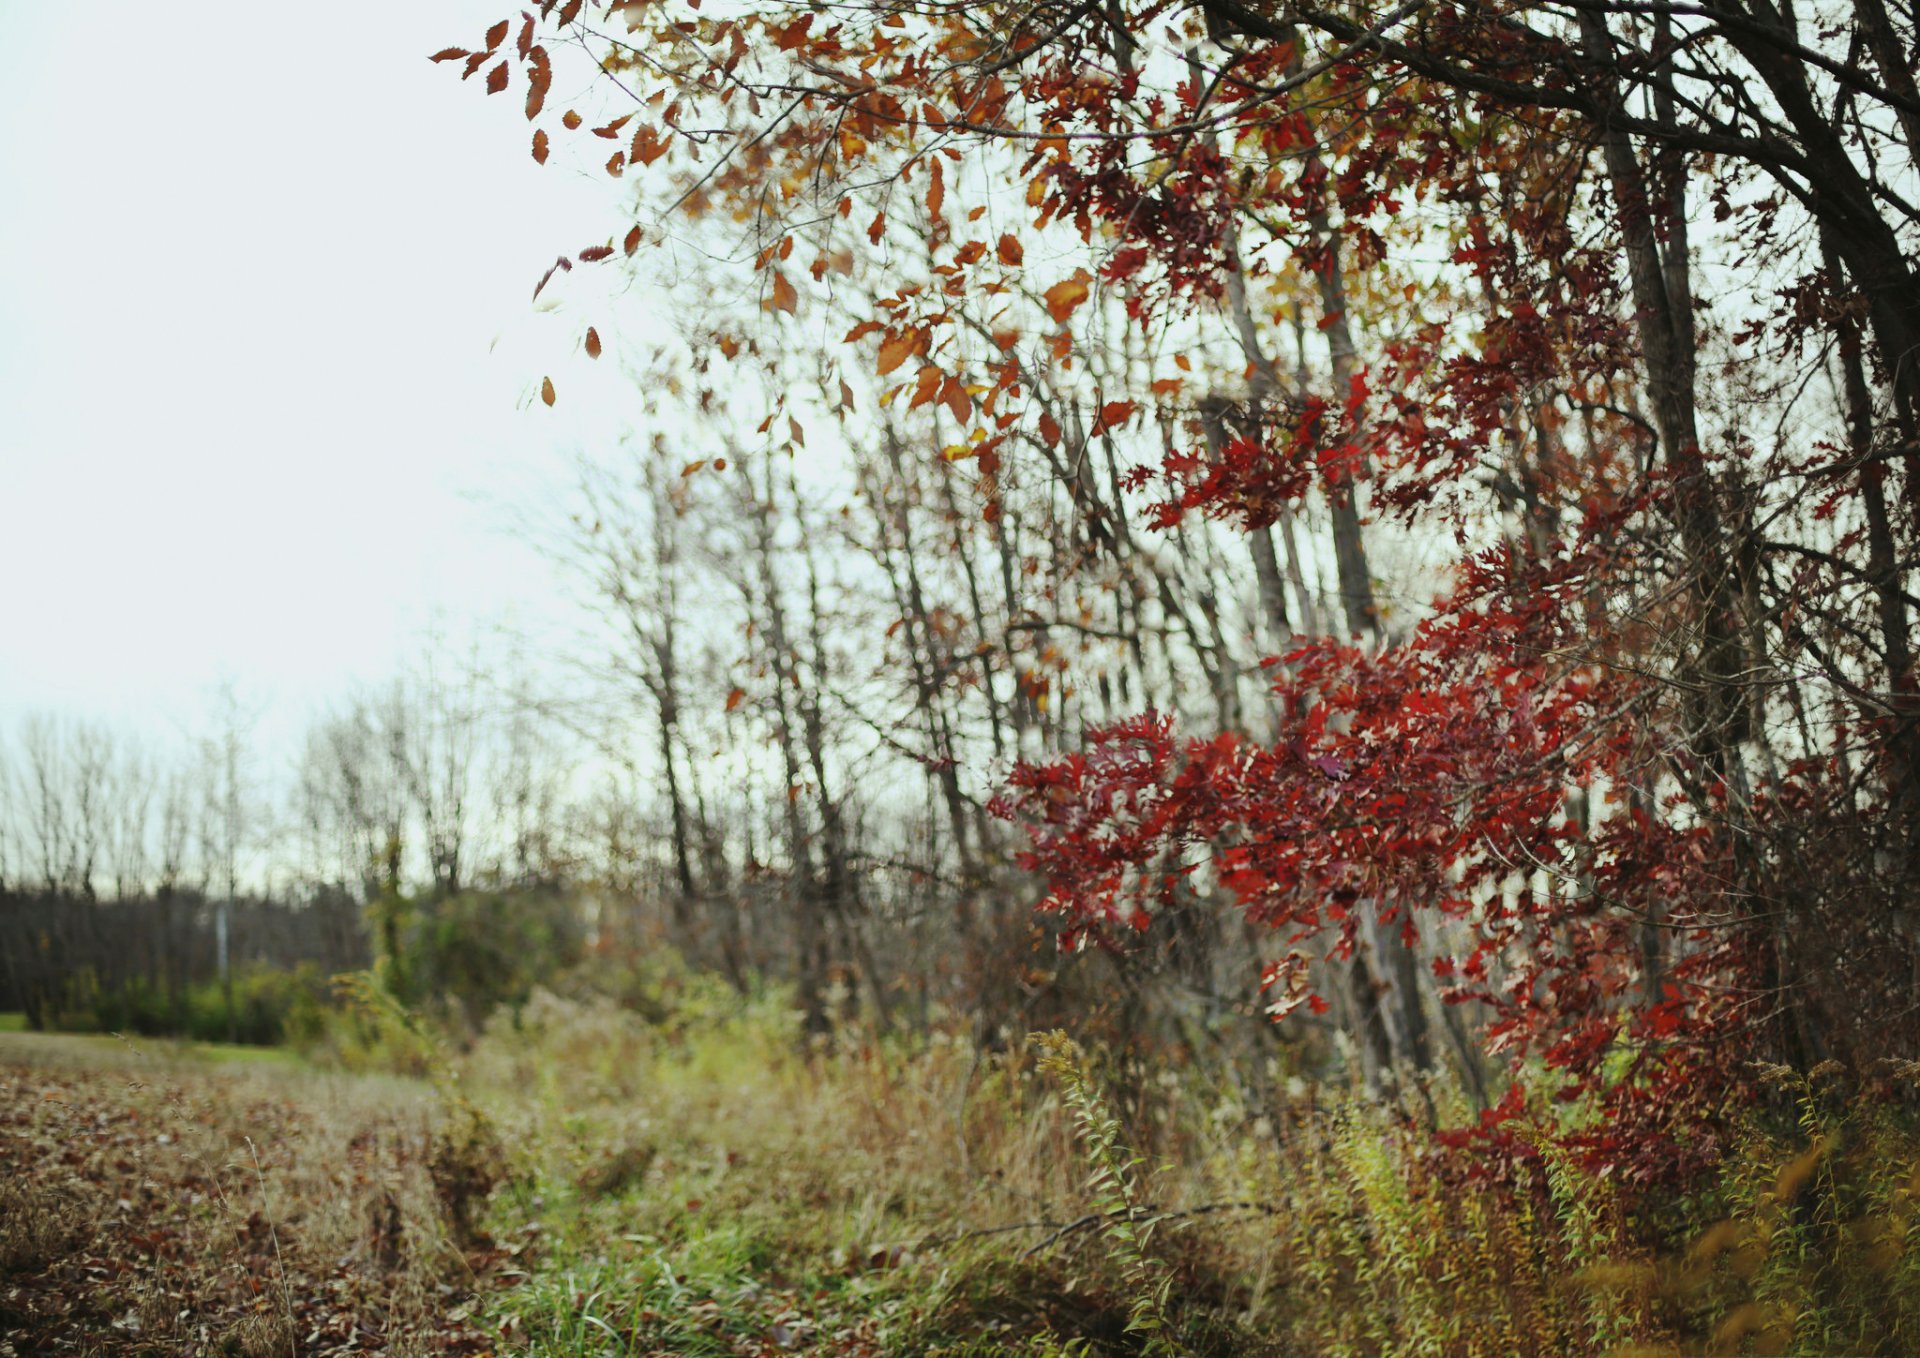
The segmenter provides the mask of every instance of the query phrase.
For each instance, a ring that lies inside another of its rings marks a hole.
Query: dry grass
[[[1910,1104],[1788,1076],[1712,1190],[1663,1205],[1657,1243],[1616,1187],[1560,1161],[1507,1190],[1465,1181],[1422,1134],[1378,1109],[1323,1091],[1257,1110],[1223,1077],[1168,1071],[1131,1126],[1112,1115],[1100,1075],[1076,1055],[1045,1070],[1026,1047],[988,1054],[950,1037],[877,1041],[851,1032],[806,1046],[778,1006],[694,995],[662,1021],[598,1000],[538,994],[518,1016],[500,1015],[467,1053],[421,1058],[437,1082],[329,1075],[281,1064],[219,1065],[160,1049],[0,1037],[0,1333],[29,1336],[15,1351],[126,1354],[510,1353],[559,1358],[676,1354],[1092,1358],[1096,1355],[1437,1355],[1913,1352],[1920,1329],[1920,1151]]]
[[[477,1329],[452,1318],[475,1287],[475,1265],[450,1244],[429,1168],[436,1104],[421,1087],[400,1081],[319,1075],[279,1064],[209,1063],[154,1045],[0,1035],[0,1205],[0,1328],[19,1353],[319,1355],[336,1352],[477,1353],[487,1348]]]

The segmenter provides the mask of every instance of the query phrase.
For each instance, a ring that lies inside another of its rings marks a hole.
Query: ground
[[[499,1250],[455,1251],[432,1224],[431,1091],[406,1081],[321,1075],[275,1059],[234,1059],[231,1052],[86,1038],[0,1033],[0,1354],[319,1356],[374,1352],[475,1356],[492,1346],[464,1316],[502,1268]]]

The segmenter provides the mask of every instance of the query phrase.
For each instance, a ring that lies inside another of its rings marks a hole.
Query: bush
[[[59,1031],[124,1033],[148,1037],[175,1037],[207,1042],[237,1041],[242,1044],[268,1046],[312,1041],[326,1025],[327,981],[316,964],[306,962],[290,969],[251,965],[233,974],[231,1026],[224,987],[217,980],[187,985],[175,996],[139,977],[109,985],[88,968],[67,979],[58,1000],[43,1016],[44,1027]]]
[[[466,892],[450,896],[417,898],[387,896],[371,905],[383,983],[390,994],[408,1007],[457,1016],[474,1028],[499,1005],[522,1005],[535,987],[578,962],[584,953],[584,936],[573,902],[553,893]]]

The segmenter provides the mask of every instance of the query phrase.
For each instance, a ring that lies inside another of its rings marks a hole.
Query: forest
[[[283,756],[256,739],[263,709],[230,683],[172,737],[73,713],[23,712],[0,734],[0,1008],[25,1031],[1,1035],[0,1330],[27,1352],[1015,1355],[1898,1354],[1920,1350],[1920,605],[1920,17],[1909,0],[1409,0],[1395,6],[1266,1],[543,0],[419,55],[447,100],[508,100],[542,175],[607,182],[615,215],[524,280],[555,342],[520,393],[529,428],[581,402],[613,414],[552,466],[553,497],[514,516],[571,601],[561,645],[425,631],[403,670],[312,713]]]

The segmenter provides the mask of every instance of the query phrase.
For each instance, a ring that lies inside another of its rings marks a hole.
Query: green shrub
[[[122,1033],[147,1037],[173,1037],[205,1042],[236,1041],[245,1045],[305,1044],[318,1036],[326,1022],[328,982],[314,963],[302,963],[292,969],[250,965],[235,972],[233,979],[231,1026],[225,989],[217,980],[189,985],[175,995],[138,977],[110,985],[88,968],[68,978],[57,1003],[46,1011],[44,1026],[55,1031]]]

